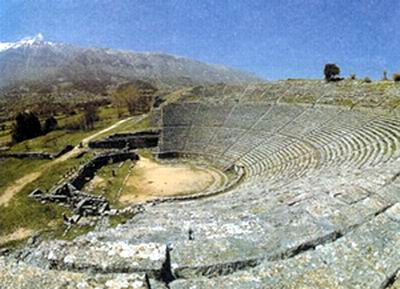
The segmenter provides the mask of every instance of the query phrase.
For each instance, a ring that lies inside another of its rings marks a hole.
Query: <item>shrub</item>
[[[71,131],[75,131],[83,129],[82,121],[80,119],[79,121],[75,121],[69,122],[65,124],[64,129]]]
[[[56,129],[58,124],[57,120],[52,116],[46,119],[44,124],[43,127],[43,133],[48,133]]]
[[[400,82],[400,73],[394,73],[393,76],[393,80],[396,82]]]
[[[324,70],[325,80],[330,81],[335,81],[340,80],[338,77],[340,73],[340,68],[335,64],[326,64]]]
[[[369,77],[365,77],[363,80],[364,83],[371,83],[372,81]]]
[[[22,112],[17,115],[13,126],[12,133],[12,139],[14,143],[16,143],[42,135],[42,130],[40,122],[38,116],[32,112],[26,111],[27,112]]]
[[[356,80],[357,79],[356,74],[351,74],[350,77],[351,80]]]

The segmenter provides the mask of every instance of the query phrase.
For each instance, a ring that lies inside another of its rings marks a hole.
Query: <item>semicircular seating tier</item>
[[[223,164],[227,167],[233,164],[242,165],[246,170],[246,179],[244,183],[253,183],[285,184],[315,173],[319,171],[369,168],[395,160],[399,155],[400,129],[400,120],[394,115],[365,110],[352,110],[346,108],[323,106],[319,107],[284,104],[250,103],[220,104],[221,105],[189,102],[169,105],[163,111],[163,129],[159,149],[160,155],[176,153],[184,155],[201,155],[219,165]]]

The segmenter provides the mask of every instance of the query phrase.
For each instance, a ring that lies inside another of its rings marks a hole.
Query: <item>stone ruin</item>
[[[120,133],[112,135],[106,138],[101,140],[93,141],[89,142],[89,147],[95,149],[129,149],[150,148],[157,147],[159,138],[159,131],[140,131],[142,132],[128,133]]]
[[[45,193],[39,188],[33,191],[29,196],[35,200],[44,203],[55,203],[68,208],[71,209],[74,215],[69,219],[68,217],[64,217],[66,223],[74,224],[82,217],[92,216],[115,215],[119,213],[126,213],[128,210],[119,210],[111,209],[109,203],[105,197],[92,195],[81,191],[85,184],[92,180],[96,174],[97,171],[110,163],[116,163],[128,160],[138,160],[139,158],[136,153],[129,151],[123,152],[108,152],[97,155],[91,160],[79,168],[79,170],[61,184],[50,190],[50,193]]]
[[[85,193],[80,191],[75,187],[69,183],[65,183],[54,191],[48,194],[44,193],[39,189],[34,190],[29,196],[39,202],[44,203],[50,202],[51,203],[56,203],[69,208],[76,214],[80,216],[84,216],[101,215],[109,211],[110,207],[108,201],[103,197],[99,197]]]
[[[50,160],[55,159],[67,153],[73,149],[74,147],[71,145],[66,145],[61,151],[55,154],[53,154],[45,152],[12,152],[0,153],[0,158],[14,158],[20,159],[41,160]]]
[[[202,100],[171,104],[163,107],[162,126],[158,147],[159,156],[200,156],[222,171],[231,168],[242,171],[240,180],[220,194],[208,195],[194,199],[144,204],[142,213],[134,216],[126,223],[113,228],[95,231],[79,237],[72,241],[44,241],[14,254],[0,258],[0,283],[7,288],[46,288],[51,284],[51,288],[166,288],[170,289],[247,288],[372,288],[399,288],[400,252],[400,109],[387,110],[384,106],[364,107],[368,94],[355,95],[353,106],[327,104],[326,95],[334,104],[336,95],[321,93],[319,98],[307,98],[307,102],[289,103],[280,98],[271,85],[263,91],[259,86],[249,86],[241,90],[223,90],[237,100],[224,103],[212,103]]]

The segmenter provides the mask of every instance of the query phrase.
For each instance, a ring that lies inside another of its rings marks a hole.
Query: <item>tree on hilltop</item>
[[[339,77],[340,72],[340,68],[335,64],[326,64],[324,70],[325,80],[328,81],[336,81],[341,80]]]

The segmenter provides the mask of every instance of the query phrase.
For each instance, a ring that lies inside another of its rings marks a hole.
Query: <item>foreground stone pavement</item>
[[[0,288],[169,288],[173,289],[242,288],[400,288],[400,118],[396,110],[362,109],[335,106],[282,104],[274,100],[257,103],[231,102],[223,105],[200,102],[180,103],[165,107],[163,113],[163,129],[159,146],[160,155],[170,153],[201,156],[222,171],[234,164],[244,168],[246,174],[240,181],[217,195],[192,200],[148,203],[144,205],[144,211],[125,223],[114,228],[89,233],[71,241],[45,241],[0,258]]]

